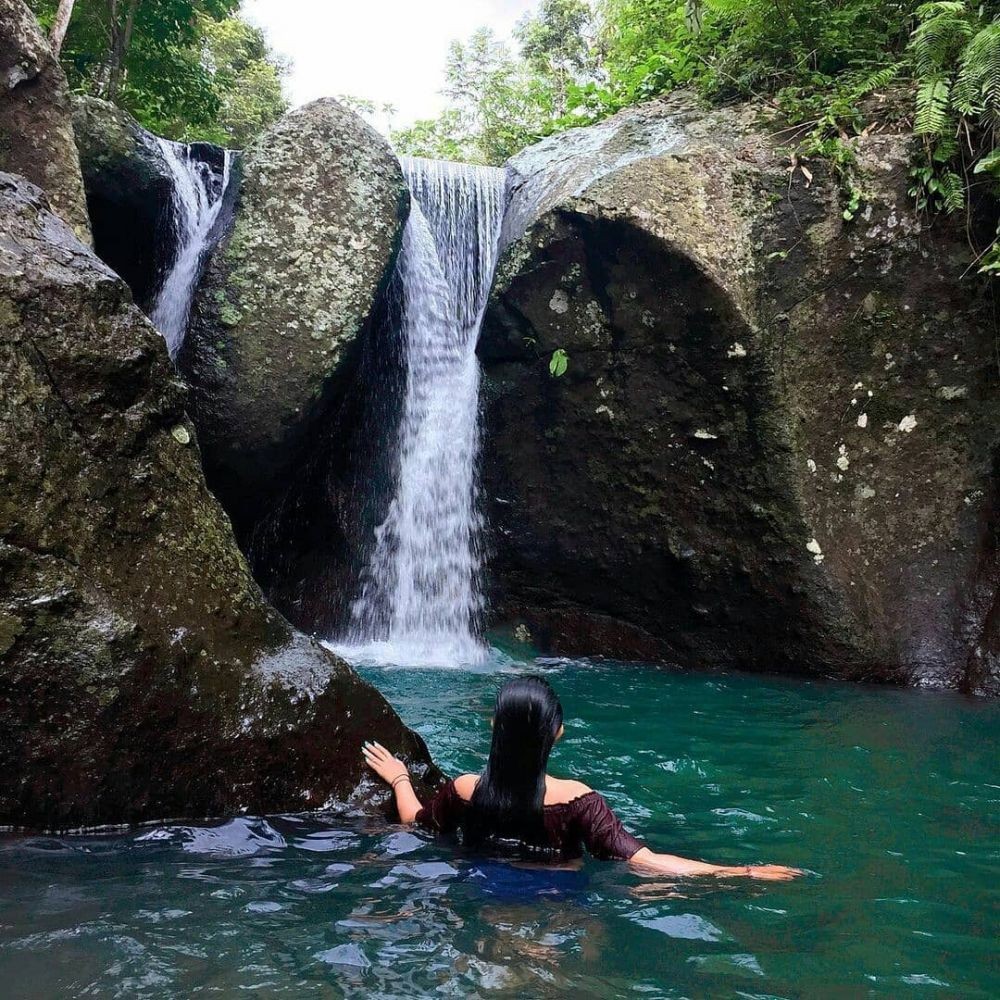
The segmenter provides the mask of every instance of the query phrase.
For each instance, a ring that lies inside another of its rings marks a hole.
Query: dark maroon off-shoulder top
[[[582,856],[584,848],[595,858],[603,860],[621,859],[628,860],[645,845],[627,831],[599,793],[591,791],[567,803],[548,805],[543,808],[544,826],[552,847],[564,861]],[[467,803],[457,792],[454,781],[449,781],[416,815],[415,822],[429,829],[446,834],[454,833],[460,826]]]

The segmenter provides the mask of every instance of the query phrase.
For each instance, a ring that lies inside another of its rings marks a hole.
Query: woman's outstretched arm
[[[408,825],[413,823],[422,806],[415,793],[405,764],[377,742],[364,742],[362,753],[367,764],[384,780],[392,786],[397,809],[401,822]]]
[[[794,878],[804,873],[796,869],[774,865],[752,866],[719,866],[677,856],[653,852],[640,840],[628,832],[602,796],[591,791],[587,786],[576,783],[578,795],[573,799],[577,806],[577,824],[587,849],[597,858],[626,860],[634,870],[642,873],[686,877],[700,876],[741,877],[780,881]]]
[[[656,853],[644,847],[629,858],[629,865],[641,873],[680,876],[748,877],[761,880],[784,881],[794,879],[804,873],[799,869],[778,865],[719,866],[672,855]]]

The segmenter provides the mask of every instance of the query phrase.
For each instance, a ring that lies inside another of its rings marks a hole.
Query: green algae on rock
[[[127,287],[49,209],[40,190],[19,177],[0,175],[0,228],[5,234],[0,266],[0,605],[0,824],[51,828],[254,811],[303,809],[374,791],[358,752],[361,741],[375,732],[424,772],[429,766],[423,741],[405,729],[381,696],[341,661],[289,626],[264,600],[235,544],[227,518],[205,485],[192,429],[184,413],[184,388],[172,371],[162,339],[132,303]]]

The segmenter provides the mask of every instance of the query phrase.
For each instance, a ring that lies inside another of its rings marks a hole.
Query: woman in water
[[[564,735],[562,706],[550,685],[542,678],[528,676],[509,680],[498,693],[492,725],[493,731],[489,758],[482,775],[464,774],[446,784],[426,806],[417,799],[405,765],[377,742],[366,743],[362,751],[367,764],[392,787],[400,819],[406,824],[417,824],[445,834],[461,831],[466,848],[511,852],[532,860],[568,861],[582,856],[584,847],[598,860],[622,859],[641,872],[675,876],[737,876],[780,881],[794,878],[803,872],[780,865],[721,866],[654,852],[625,830],[602,796],[579,781],[554,778],[545,772],[553,744]]]

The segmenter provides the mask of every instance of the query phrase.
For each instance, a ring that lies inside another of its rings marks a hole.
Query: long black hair
[[[562,707],[550,684],[541,676],[516,677],[503,685],[496,698],[491,747],[488,761],[465,812],[463,836],[466,847],[475,848],[488,842],[502,849],[544,850],[548,847],[543,818],[546,767],[554,743],[563,721]]]

